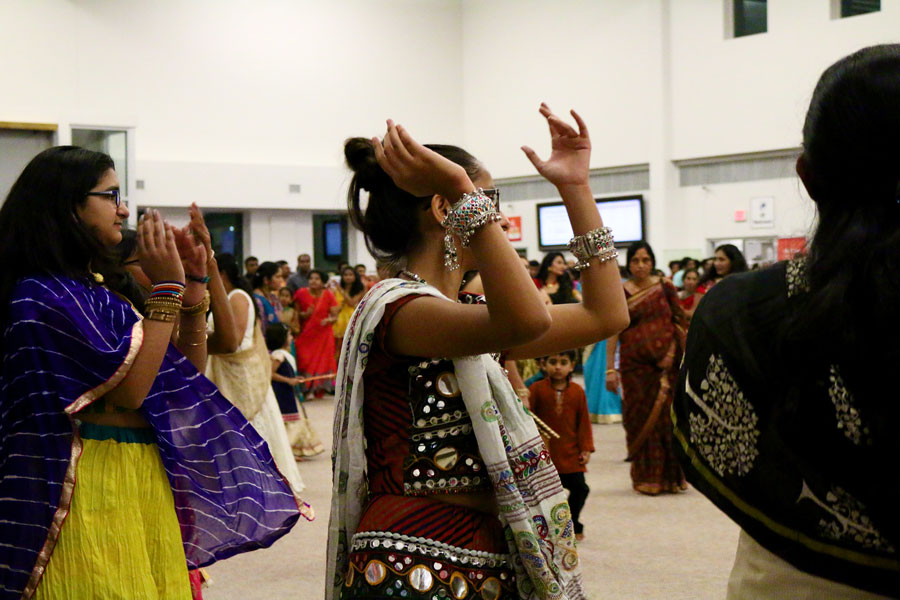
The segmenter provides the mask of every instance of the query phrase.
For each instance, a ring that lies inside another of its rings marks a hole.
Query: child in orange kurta
[[[584,390],[579,384],[569,381],[575,365],[575,351],[567,351],[544,358],[544,369],[548,376],[530,386],[530,409],[561,437],[549,439],[548,448],[552,459],[559,473],[562,485],[570,492],[568,500],[574,525],[576,539],[583,539],[583,525],[578,519],[590,490],[585,481],[586,466],[594,449],[591,424]]]

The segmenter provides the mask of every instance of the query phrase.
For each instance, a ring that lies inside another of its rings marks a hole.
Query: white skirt
[[[733,569],[730,575],[727,592],[726,600],[880,600],[888,597],[875,594],[813,575],[800,570],[764,548],[745,532],[741,530]]]
[[[278,470],[283,474],[292,488],[295,494],[299,494],[305,487],[300,474],[286,431],[282,417],[273,388],[269,386],[264,403],[256,416],[252,419],[251,424],[268,445]]]

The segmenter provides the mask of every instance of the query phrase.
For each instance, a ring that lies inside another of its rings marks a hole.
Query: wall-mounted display
[[[605,226],[612,228],[616,246],[626,246],[630,243],[643,240],[645,236],[645,224],[642,195],[634,195],[619,197],[598,199],[596,202]],[[538,229],[539,235],[538,242],[541,250],[565,249],[573,233],[565,207],[562,202],[537,204]]]

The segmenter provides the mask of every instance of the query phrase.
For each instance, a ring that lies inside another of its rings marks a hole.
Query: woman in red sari
[[[295,342],[296,354],[299,374],[303,377],[314,377],[335,373],[336,369],[334,346],[333,324],[337,318],[332,313],[332,308],[338,306],[333,294],[323,286],[326,278],[322,272],[314,270],[309,273],[308,287],[298,289],[294,296],[297,312],[301,322],[301,331]],[[312,391],[317,398],[333,390],[334,380],[330,378],[317,380],[307,383],[307,391]]]
[[[686,321],[678,300],[677,289],[667,280],[652,274],[656,261],[652,249],[644,241],[632,245],[626,254],[630,278],[624,284],[631,322],[625,331],[607,341],[607,365],[614,364],[615,345],[620,344],[620,373],[614,369],[607,369],[607,388],[614,392],[622,385],[622,409],[633,488],[643,494],[677,493],[686,489],[685,477],[672,448],[672,427],[670,411],[686,334]]]

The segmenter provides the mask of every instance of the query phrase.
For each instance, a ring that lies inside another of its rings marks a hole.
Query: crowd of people
[[[540,106],[552,142],[549,158],[522,147],[533,166],[559,192],[574,233],[567,255],[553,251],[538,261],[519,256],[507,240],[498,191],[485,164],[458,146],[424,145],[391,120],[383,138],[349,138],[343,152],[351,172],[348,212],[378,262],[379,277],[347,264],[326,275],[303,253],[296,266],[248,257],[243,275],[234,256],[215,253],[199,207],[191,206],[189,224],[177,229],[149,208],[131,233],[114,163],[104,154],[64,145],[38,153],[15,182],[0,211],[0,383],[0,598],[200,598],[203,567],[241,552],[271,545],[303,517],[314,518],[296,462],[324,450],[305,416],[304,402],[334,392],[333,478],[325,598],[583,599],[577,542],[586,535],[580,519],[589,491],[584,475],[594,449],[590,422],[623,422],[633,490],[651,496],[685,491],[689,481],[741,527],[728,598],[900,598],[900,485],[892,467],[900,452],[897,403],[886,396],[883,374],[896,364],[899,350],[883,341],[899,328],[895,264],[900,256],[900,172],[895,140],[900,132],[900,45],[865,48],[826,69],[815,90],[805,122],[797,172],[820,213],[807,253],[767,268],[750,270],[738,247],[725,243],[706,261],[685,257],[661,272],[649,243],[630,243],[620,268],[613,233],[603,222],[589,185],[591,137],[575,110],[571,122]],[[571,376],[584,371],[584,390]]]

